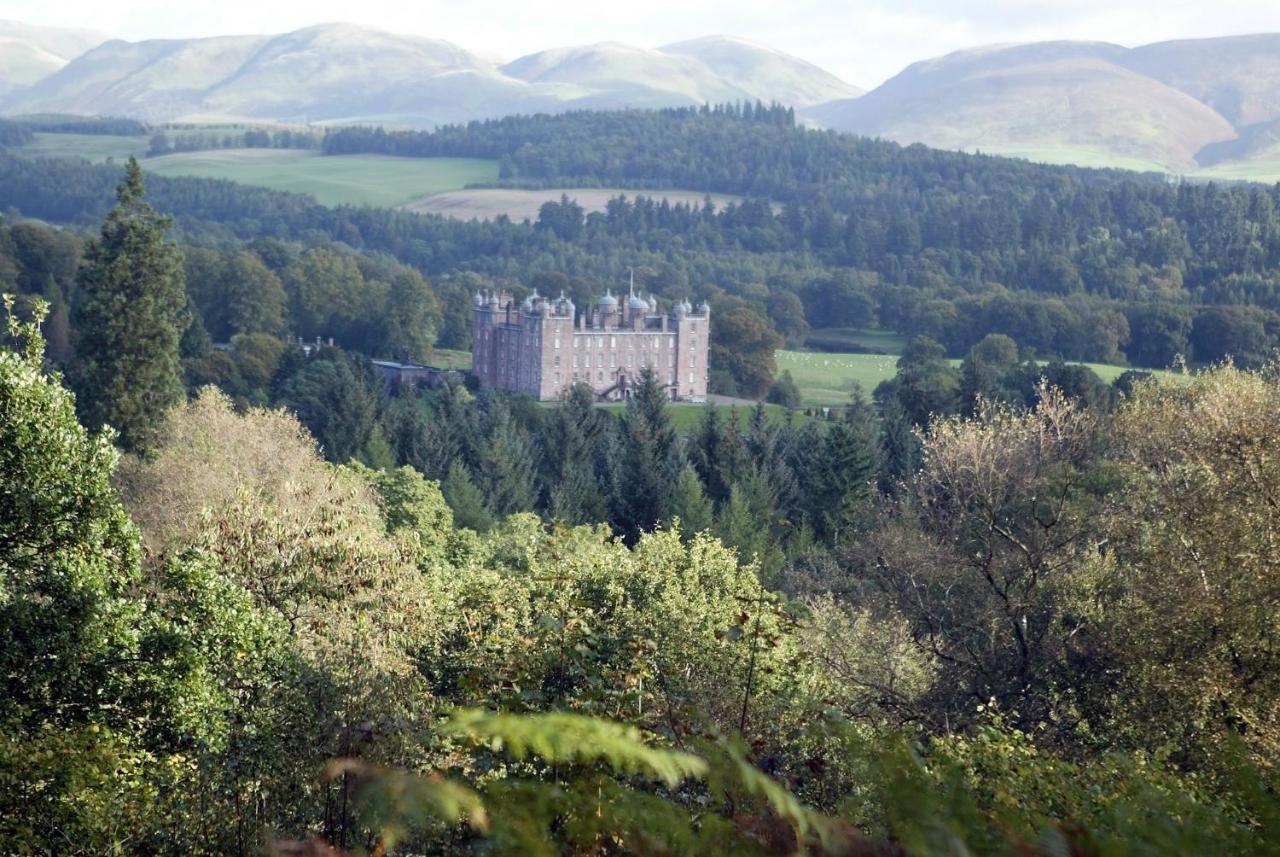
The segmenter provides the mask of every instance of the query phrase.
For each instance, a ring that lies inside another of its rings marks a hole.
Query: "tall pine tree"
[[[640,380],[627,404],[622,420],[620,462],[615,486],[614,509],[616,528],[625,533],[628,543],[634,543],[642,532],[650,531],[669,518],[673,488],[684,463],[678,435],[673,425],[667,405],[668,397],[652,370],[645,366]]]
[[[181,251],[165,239],[172,220],[155,212],[145,201],[142,173],[135,159],[130,157],[123,182],[117,187],[117,204],[104,223],[99,238],[90,244],[78,281],[80,299],[76,308],[77,361],[72,374],[81,420],[93,430],[110,424],[119,434],[119,444],[128,451],[145,452],[154,441],[164,413],[184,398],[179,351],[180,336],[189,323]]]

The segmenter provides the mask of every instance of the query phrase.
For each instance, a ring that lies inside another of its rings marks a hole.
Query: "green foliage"
[[[790,370],[784,370],[771,386],[768,391],[767,400],[772,403],[781,405],[791,410],[799,408],[802,401],[801,391],[791,374]]]
[[[708,768],[704,761],[687,753],[654,749],[643,743],[638,729],[602,720],[564,713],[515,716],[476,710],[455,712],[443,728],[443,733],[465,737],[497,751],[504,751],[519,760],[533,755],[553,764],[579,764],[600,761],[618,773],[642,775],[656,779],[673,789],[687,778],[704,776]]]
[[[378,403],[366,374],[368,370],[364,362],[337,350],[325,350],[308,360],[303,367],[282,382],[277,399],[279,404],[292,411],[314,436],[330,461],[341,463],[356,459],[371,464],[382,464],[373,458],[379,442],[386,444],[378,419]]]
[[[165,410],[183,400],[178,351],[179,338],[188,325],[180,250],[164,240],[171,219],[157,215],[145,200],[142,173],[136,161],[131,158],[116,193],[117,205],[107,217],[98,239],[89,246],[77,283],[83,297],[76,308],[77,360],[73,374],[79,412],[90,428],[113,427],[124,450],[144,452],[154,440],[153,433]]]

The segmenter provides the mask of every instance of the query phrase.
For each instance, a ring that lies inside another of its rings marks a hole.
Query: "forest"
[[[694,110],[598,112],[505,119],[425,133],[340,128],[324,135],[326,151],[500,158],[506,185],[623,185],[637,194],[589,215],[569,199],[547,204],[535,223],[463,222],[387,209],[320,206],[302,196],[201,179],[151,179],[156,207],[174,216],[182,241],[224,250],[273,239],[304,249],[334,242],[363,255],[385,255],[431,279],[446,311],[438,336],[445,347],[467,347],[466,295],[446,283],[470,273],[521,292],[550,277],[581,303],[636,269],[645,288],[664,299],[720,299],[797,345],[809,329],[854,326],[928,336],[958,359],[988,334],[1005,334],[1040,357],[1165,368],[1180,359],[1206,365],[1229,357],[1241,366],[1260,366],[1279,338],[1280,187],[1170,183],[1153,176],[1037,165],[1006,159],[943,152],[796,128],[786,111],[762,107]],[[0,154],[0,200],[18,215],[88,228],[108,207],[119,168],[69,161],[26,159]],[[720,207],[672,205],[643,196],[663,186],[741,194],[745,201]],[[763,393],[761,378],[720,378],[723,392]]]
[[[1052,297],[1037,288],[978,285],[953,270],[933,285],[841,261],[858,215],[831,205],[844,251],[786,231],[789,215],[826,210],[790,200],[776,211],[762,200],[721,210],[623,200],[587,217],[569,200],[549,204],[535,223],[469,224],[375,209],[326,209],[302,197],[208,181],[147,179],[136,162],[118,167],[0,157],[0,852],[17,854],[1267,854],[1280,852],[1280,578],[1274,553],[1280,456],[1271,309],[1198,298],[1186,286],[1152,304],[1082,287]],[[648,377],[619,413],[598,408],[582,388],[549,405],[456,383],[436,389],[400,388],[377,380],[368,356],[428,358],[435,346],[466,347],[470,294],[497,284],[590,295],[634,258],[648,289],[712,299],[718,384],[789,403],[788,379],[773,377],[771,350],[810,327],[867,324],[911,335],[894,379],[827,413],[705,406],[692,429],[677,428],[673,406]],[[1181,235],[1178,276],[1205,282],[1220,258],[1264,276],[1276,189],[1167,186],[1117,174],[1079,176],[1042,168],[1063,196],[1039,199],[1111,200],[1081,221],[1114,227],[1117,271],[1137,245],[1133,225],[1170,200],[1168,231]],[[1135,370],[1107,385],[1039,337],[1061,336],[1069,312],[1121,355],[1124,324],[1199,362],[1237,358],[1169,381]],[[673,113],[674,121],[798,134],[779,113]],[[937,176],[959,202],[995,192],[1001,161],[975,158],[974,178]],[[1241,223],[1263,257],[1243,262],[1230,247]],[[969,252],[991,266],[1016,265],[1024,250]]]

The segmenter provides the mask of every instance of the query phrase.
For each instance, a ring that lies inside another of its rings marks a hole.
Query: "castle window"
[[[616,348],[616,336],[611,336],[610,339],[610,348]]]
[[[691,355],[690,357],[689,364],[690,368],[695,368],[696,362],[696,358]]]
[[[689,378],[689,383],[692,385],[694,382],[694,373],[690,371]]]
[[[629,353],[627,356],[627,366],[631,368],[634,364],[634,355]]]
[[[573,368],[577,368],[579,364],[579,360],[578,355],[575,354],[573,357]]]
[[[554,365],[559,368],[561,359],[559,355],[556,355],[554,359]]]
[[[674,367],[675,363],[675,355],[674,350],[668,353],[669,359],[669,364],[668,362],[669,367]]]
[[[561,346],[561,342],[559,338],[554,339],[554,349],[559,350]]]

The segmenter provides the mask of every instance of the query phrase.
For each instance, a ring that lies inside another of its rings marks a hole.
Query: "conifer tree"
[[[816,496],[818,533],[837,546],[847,543],[870,522],[871,505],[878,468],[877,461],[878,439],[872,407],[859,390],[855,390],[850,404],[841,418],[830,427],[824,439],[822,478]]]
[[[671,513],[672,519],[679,519],[682,538],[687,541],[699,533],[711,530],[714,524],[714,515],[712,503],[706,496],[696,470],[687,464],[681,471],[675,485],[672,498]]]
[[[573,524],[593,523],[605,520],[607,516],[606,494],[601,490],[596,465],[599,455],[599,446],[604,427],[602,415],[595,409],[591,388],[583,383],[572,388],[559,408],[555,409],[546,421],[542,434],[543,441],[544,487],[547,509],[554,518]]]
[[[494,523],[493,515],[486,505],[483,494],[473,481],[465,465],[458,461],[453,462],[441,487],[442,493],[453,513],[453,518],[456,526],[486,532]]]
[[[155,212],[145,201],[142,173],[135,158],[129,158],[124,179],[117,189],[117,204],[104,223],[99,238],[91,243],[78,279],[80,298],[76,311],[77,361],[73,377],[81,419],[93,430],[110,424],[118,433],[122,448],[143,453],[154,440],[164,412],[184,399],[178,343],[188,323],[181,251],[165,239],[172,220]]]
[[[667,406],[668,398],[652,370],[647,367],[641,371],[641,380],[627,406],[623,416],[621,434],[621,457],[614,501],[616,525],[632,543],[645,531],[651,530],[669,518],[672,490],[683,461],[678,437]]]
[[[518,512],[533,510],[537,497],[535,451],[526,432],[513,420],[509,408],[500,400],[496,400],[491,411],[487,441],[481,456],[481,474],[487,505],[497,516],[502,517]]]

